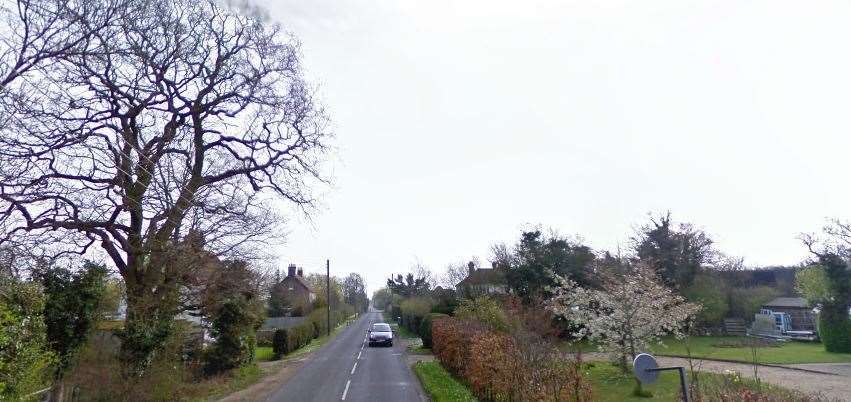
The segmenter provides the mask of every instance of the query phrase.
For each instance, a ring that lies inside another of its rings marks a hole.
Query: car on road
[[[392,329],[390,325],[386,323],[374,323],[368,331],[368,338],[369,346],[380,345],[393,346],[393,333]]]

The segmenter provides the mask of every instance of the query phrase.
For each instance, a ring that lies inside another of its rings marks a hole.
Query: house
[[[791,320],[791,330],[796,331],[814,331],[816,328],[816,317],[811,306],[810,308],[802,297],[778,297],[766,303],[762,307],[763,310],[769,310],[775,313],[786,313]]]
[[[506,269],[498,266],[494,262],[491,269],[476,268],[474,262],[468,263],[468,274],[466,278],[459,282],[456,286],[458,294],[468,297],[474,297],[482,295],[503,294],[508,294],[509,290],[506,278]]]
[[[278,300],[282,300],[285,305],[292,309],[301,308],[302,314],[307,312],[316,298],[316,294],[304,278],[303,269],[297,268],[295,264],[289,264],[287,276],[274,285],[273,284],[272,292]]]

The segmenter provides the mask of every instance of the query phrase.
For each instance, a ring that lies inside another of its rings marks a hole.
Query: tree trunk
[[[127,289],[127,305],[125,326],[120,335],[121,339],[120,358],[128,377],[141,377],[152,363],[157,353],[173,333],[174,321],[178,308],[177,285],[164,280],[163,272],[167,271],[164,265],[165,257],[152,255],[147,266],[143,268],[140,264],[125,277]]]
[[[54,383],[50,393],[49,401],[53,402],[63,402],[64,396],[65,384],[61,379],[57,379]]]

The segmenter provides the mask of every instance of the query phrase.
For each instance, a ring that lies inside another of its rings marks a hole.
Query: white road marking
[[[347,383],[343,393],[342,396],[341,400],[345,400],[346,398],[347,392],[349,388],[350,384],[350,379]]]
[[[357,359],[360,360],[361,356],[361,353],[363,352],[359,352]]]
[[[355,371],[357,366],[357,362],[356,361],[351,371],[350,375],[353,375]]]

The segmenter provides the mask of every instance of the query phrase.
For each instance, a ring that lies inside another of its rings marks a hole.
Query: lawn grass
[[[851,353],[830,353],[825,351],[823,344],[815,342],[801,342],[789,341],[787,342],[777,342],[775,347],[761,347],[757,349],[759,363],[770,364],[823,363],[840,363],[851,362]],[[689,341],[693,357],[739,361],[748,363],[752,362],[751,347],[744,346],[755,338],[737,337],[691,337]],[[664,342],[665,346],[654,346],[651,351],[658,355],[672,355],[685,356],[687,353],[685,341],[677,340],[673,338],[666,338]],[[739,347],[722,347],[726,345],[743,345]]]
[[[476,399],[465,385],[456,379],[437,362],[418,362],[413,367],[414,372],[420,380],[425,391],[434,402],[461,402],[476,401]]]
[[[643,389],[652,393],[653,397],[639,397],[632,394],[637,381],[632,373],[624,374],[621,369],[607,363],[591,363],[586,366],[584,370],[587,378],[591,379],[593,390],[593,400],[600,402],[646,402],[663,401],[668,402],[677,400],[680,388],[678,372],[661,372],[656,383],[644,386]]]
[[[255,360],[259,362],[265,361],[269,361],[274,360],[274,355],[273,348],[268,346],[257,346],[255,349]]]
[[[636,381],[632,373],[624,374],[621,369],[609,363],[594,363],[586,365],[584,370],[586,377],[591,379],[593,390],[593,400],[601,402],[634,402],[675,401],[679,400],[680,391],[679,376],[676,371],[661,372],[656,383],[644,385],[643,390],[653,394],[648,397],[633,396]],[[739,376],[731,377],[713,373],[701,372],[699,376],[699,392],[705,400],[719,400],[733,396],[737,401],[743,394],[760,395],[770,399],[752,399],[755,400],[790,401],[811,400],[796,391],[765,383],[758,384],[754,380]],[[694,373],[689,372],[687,379],[693,385]]]

